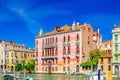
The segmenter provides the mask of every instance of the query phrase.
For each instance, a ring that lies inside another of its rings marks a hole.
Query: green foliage
[[[36,60],[32,59],[25,65],[25,69],[29,71],[30,71],[34,70],[35,66],[35,61]]]
[[[92,65],[97,65],[98,63],[98,59],[100,56],[105,54],[105,52],[106,51],[97,49],[90,52],[90,59],[92,63]]]
[[[22,70],[22,65],[21,64],[17,64],[15,67],[15,70],[18,71]]]
[[[98,59],[100,56],[105,54],[105,51],[97,49],[90,52],[90,61],[85,62],[80,64],[81,67],[89,67],[90,69],[91,65],[97,65],[98,63]]]
[[[32,59],[26,64],[25,65],[25,61],[21,61],[23,62],[21,64],[17,64],[15,67],[15,70],[18,71],[25,69],[29,71],[30,71],[34,70],[35,66],[35,61],[36,60]]]

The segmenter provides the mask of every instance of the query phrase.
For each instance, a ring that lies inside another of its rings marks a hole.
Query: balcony
[[[112,33],[119,33],[120,32],[120,28],[114,30],[112,30]]]
[[[112,63],[115,64],[120,64],[120,61],[118,60],[113,60]]]
[[[116,44],[120,43],[120,40],[114,40],[113,43]]]
[[[70,58],[70,53],[66,54],[66,57],[69,58]]]
[[[50,55],[48,56],[42,56],[42,58],[57,58],[57,55]]]
[[[114,53],[114,56],[119,55],[120,55],[120,51],[118,51]]]
[[[47,48],[56,47],[59,45],[56,43],[54,44],[47,44],[43,45],[43,48]]]
[[[66,46],[66,44],[67,43],[63,42],[63,46]]]
[[[78,53],[76,53],[76,57],[79,57],[81,55]]]

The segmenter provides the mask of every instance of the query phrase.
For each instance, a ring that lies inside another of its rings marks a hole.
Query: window
[[[108,67],[108,71],[110,71],[111,70],[111,66],[109,65]]]
[[[68,54],[70,54],[70,46],[68,46]]]
[[[66,53],[66,47],[63,47],[63,55],[67,54]]]
[[[57,56],[58,52],[58,48],[56,47],[55,53]]]
[[[63,71],[65,71],[65,67],[63,67]]]
[[[67,59],[63,58],[63,62],[65,65],[66,61],[66,60]]]
[[[115,58],[115,60],[118,60],[118,55],[116,55]]]
[[[65,35],[63,38],[63,42],[65,42]]]
[[[59,70],[57,69],[59,68],[55,67],[55,71]]]
[[[90,42],[90,37],[88,35],[88,45]]]
[[[44,50],[42,50],[42,56],[44,56]]]
[[[48,37],[48,43],[49,45],[49,41],[50,41]]]
[[[54,37],[51,39],[53,40],[52,43],[54,43]]]
[[[70,35],[68,35],[68,43],[70,40]]]
[[[79,40],[79,34],[77,34],[77,40]]]
[[[67,69],[68,73],[70,71],[70,67],[68,67]]]
[[[77,62],[79,62],[79,58],[77,58]]]
[[[88,28],[89,33],[90,32],[90,28]]]
[[[54,67],[52,67],[52,71],[54,71]]]
[[[56,36],[56,44],[58,42],[58,38]]]
[[[70,58],[68,58],[68,64],[70,64]]]
[[[46,45],[47,43],[47,38],[45,39],[46,41]]]
[[[103,63],[103,58],[101,58],[101,63]]]
[[[111,58],[108,58],[108,63],[111,63]]]
[[[76,52],[78,55],[79,51],[79,45],[76,45]]]
[[[104,69],[104,67],[102,65],[101,68],[102,72]]]
[[[115,52],[119,51],[118,50],[118,45],[115,45]]]
[[[118,39],[118,35],[115,35],[115,41],[119,40]]]
[[[14,64],[14,59],[12,59],[12,64]]]
[[[42,71],[44,71],[44,67],[42,67]]]
[[[52,41],[52,40],[50,37],[50,45]]]

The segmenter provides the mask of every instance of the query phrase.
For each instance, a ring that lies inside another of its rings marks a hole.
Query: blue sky
[[[42,28],[44,33],[53,30],[56,25],[61,26],[65,25],[66,24],[71,26],[71,25],[73,21],[80,22],[80,24],[83,24],[84,22],[89,23],[92,25],[95,30],[99,27],[100,27],[100,30],[103,37],[103,41],[107,40],[112,39],[112,35],[111,32],[113,28],[114,23],[117,23],[115,24],[120,25],[120,0],[58,0],[60,1],[54,0],[0,0],[0,39],[3,40],[13,41],[20,44],[24,44],[31,48],[34,48],[35,44],[34,43],[36,34],[37,36],[41,27]]]

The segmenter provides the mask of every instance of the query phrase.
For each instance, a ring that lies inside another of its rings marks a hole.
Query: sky
[[[100,32],[102,35],[103,41],[109,40],[112,39],[112,30],[114,27],[114,23],[117,23],[115,24],[120,25],[120,0],[57,0],[59,1],[55,0],[0,0],[0,40],[4,40],[11,41],[15,42],[19,44],[24,44],[30,48],[34,48],[35,46],[35,36],[39,35],[39,31],[42,27],[44,34],[54,29],[56,25],[57,26],[63,26],[67,24],[67,25],[71,26],[73,22],[74,21],[78,22],[81,24],[83,24],[85,22],[91,24],[94,30],[97,30],[98,26],[100,28]]]

